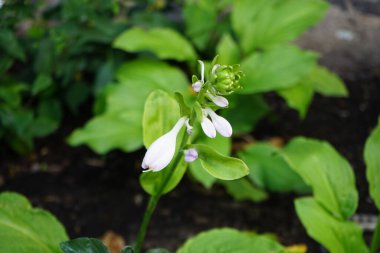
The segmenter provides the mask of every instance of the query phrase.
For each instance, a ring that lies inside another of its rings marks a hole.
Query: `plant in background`
[[[131,152],[140,148],[145,142],[143,135],[142,117],[146,98],[155,89],[166,91],[176,91],[182,93],[185,101],[192,100],[192,95],[188,87],[189,82],[181,69],[172,64],[176,62],[182,63],[181,67],[192,72],[195,68],[194,61],[201,55],[211,56],[217,54],[221,65],[233,65],[240,62],[245,76],[238,81],[245,89],[238,90],[229,96],[228,103],[229,109],[221,111],[221,115],[234,126],[233,136],[250,133],[261,119],[269,114],[270,108],[263,97],[265,93],[274,92],[283,98],[290,107],[297,110],[301,118],[305,117],[314,94],[318,93],[329,96],[347,96],[347,91],[342,81],[334,74],[317,64],[318,54],[302,49],[290,42],[322,18],[327,10],[328,4],[322,0],[294,0],[282,1],[278,0],[256,1],[245,0],[217,1],[212,0],[194,1],[188,0],[181,4],[184,30],[175,25],[161,25],[157,27],[151,27],[147,25],[135,25],[120,34],[113,42],[113,47],[138,56],[138,58],[125,63],[116,72],[114,80],[98,95],[95,105],[96,114],[85,126],[74,131],[69,138],[69,143],[74,146],[85,144],[99,154],[104,154],[114,149],[120,149],[126,152]],[[292,191],[304,193],[310,190],[296,173],[279,157],[275,161],[280,167],[260,175],[253,173],[242,179],[231,181],[220,181],[203,172],[199,161],[192,162],[187,174],[207,188],[211,188],[215,183],[222,184],[232,196],[239,200],[262,201],[268,197],[267,191]],[[227,155],[231,154],[231,143],[228,139],[216,137],[213,140],[200,135],[198,142],[212,146],[222,154]],[[278,152],[274,147],[261,147],[254,151],[264,166],[273,168],[270,160],[273,152]],[[226,101],[211,92],[206,97],[211,101],[224,105]],[[195,91],[202,85],[202,78],[191,80]],[[215,71],[225,71],[225,76],[219,78],[229,80],[228,69],[219,68]],[[283,177],[276,177],[274,170],[282,172]],[[210,61],[205,61],[205,67],[210,69]],[[240,158],[247,159],[242,150]],[[127,141],[120,137],[127,136]],[[266,179],[260,179],[264,174]],[[170,60],[170,65],[165,61]]]

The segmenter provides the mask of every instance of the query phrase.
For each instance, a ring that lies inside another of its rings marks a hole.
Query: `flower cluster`
[[[228,95],[241,88],[239,81],[242,77],[242,73],[239,69],[238,65],[231,66],[214,64],[208,74],[208,80],[205,82],[205,66],[203,62],[199,61],[201,68],[201,78],[193,77],[192,89],[197,93],[197,102],[201,109],[201,113],[199,122],[204,133],[210,138],[215,138],[217,133],[225,137],[231,137],[233,132],[231,125],[226,119],[218,115],[215,110],[222,108],[228,107],[229,101],[223,96]],[[192,134],[194,127],[190,124],[197,122],[197,117],[192,116],[196,113],[191,113],[191,115],[185,115],[179,119],[173,128],[167,133],[160,137],[154,142],[150,146],[146,153],[142,163],[142,167],[145,171],[159,171],[167,167],[172,160],[175,154],[177,136],[183,126],[186,124],[187,134]],[[192,162],[198,158],[198,153],[196,149],[184,150],[184,157],[186,162]],[[193,108],[192,112],[196,111]]]

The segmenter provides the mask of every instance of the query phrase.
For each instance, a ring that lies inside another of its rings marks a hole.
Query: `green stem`
[[[375,230],[371,241],[370,252],[372,253],[376,253],[378,248],[379,248],[380,244],[380,217],[379,215],[377,222]]]
[[[176,156],[172,165],[169,169],[170,171],[166,176],[160,187],[155,195],[151,195],[146,209],[144,215],[143,220],[138,233],[135,248],[135,253],[139,253],[141,252],[143,243],[151,217],[166,186],[170,180],[171,176],[172,176],[175,169],[178,165],[181,159],[182,155],[180,152],[187,143],[189,136],[186,132],[185,132],[183,136],[179,150],[179,151]]]

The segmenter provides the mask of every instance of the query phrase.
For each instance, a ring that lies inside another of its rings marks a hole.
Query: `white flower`
[[[192,84],[192,87],[195,92],[199,92],[201,89],[203,85],[201,81],[197,80],[199,81],[196,81],[196,82]]]
[[[0,0],[0,10],[2,8],[4,4],[4,0]]]
[[[215,96],[210,93],[207,93],[208,96],[212,102],[218,106],[224,108],[222,107],[227,107],[229,104],[228,100],[225,98],[221,96]]]
[[[192,84],[192,87],[195,92],[199,92],[204,84],[204,73],[205,69],[204,64],[202,61],[198,60],[199,64],[200,62],[201,68],[201,80],[199,80]]]
[[[167,133],[158,138],[156,141],[154,141],[148,149],[145,155],[142,164],[142,168],[146,170],[143,172],[151,171],[155,172],[159,171],[163,169],[170,163],[174,156],[176,147],[176,141],[178,133],[185,123],[188,117],[181,117],[177,122],[173,128]]]
[[[184,151],[184,156],[185,154],[184,158],[186,162],[190,163],[196,160],[197,158],[198,160],[198,153],[196,149],[192,148],[191,149],[185,150]]]
[[[223,136],[226,137],[230,137],[232,134],[232,128],[229,122],[224,118],[216,114],[213,110],[209,108],[205,108],[204,111],[209,115],[216,130],[217,131]]]
[[[203,112],[204,114],[201,122],[201,126],[205,134],[210,138],[215,138],[216,136],[216,130],[212,122],[207,117],[207,115],[203,109]]]

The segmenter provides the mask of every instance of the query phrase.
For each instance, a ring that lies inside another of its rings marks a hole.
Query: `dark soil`
[[[132,243],[138,230],[147,200],[147,196],[139,186],[138,177],[141,173],[140,164],[144,151],[127,154],[115,151],[103,157],[96,155],[85,147],[71,148],[64,142],[67,135],[77,126],[83,125],[83,120],[66,119],[67,125],[56,134],[39,142],[36,153],[27,158],[20,158],[0,147],[0,191],[15,191],[26,195],[34,205],[51,211],[65,226],[71,238],[83,236],[100,237],[108,230],[112,230],[122,235],[128,243]],[[324,252],[321,246],[308,237],[295,214],[293,206],[294,194],[274,194],[268,201],[259,204],[245,201],[237,202],[230,198],[223,189],[217,186],[209,191],[185,177],[178,187],[162,199],[152,220],[146,241],[145,247],[163,247],[174,250],[192,235],[207,229],[224,226],[253,230],[262,233],[275,233],[284,245],[306,243],[311,253]],[[276,115],[260,123],[252,136],[258,139],[266,139],[276,136],[288,140],[295,136],[302,135],[329,141],[344,156],[349,160],[355,170],[360,197],[359,213],[377,213],[368,195],[368,187],[365,177],[365,167],[362,156],[364,143],[380,114],[380,70],[366,69],[365,64],[357,67],[357,71],[343,76],[350,92],[350,98],[329,98],[316,95],[305,120],[300,122],[295,112],[287,108],[283,101],[273,94],[267,95],[267,100],[272,106]],[[335,61],[327,57],[322,57],[322,63],[328,66],[330,61]]]

